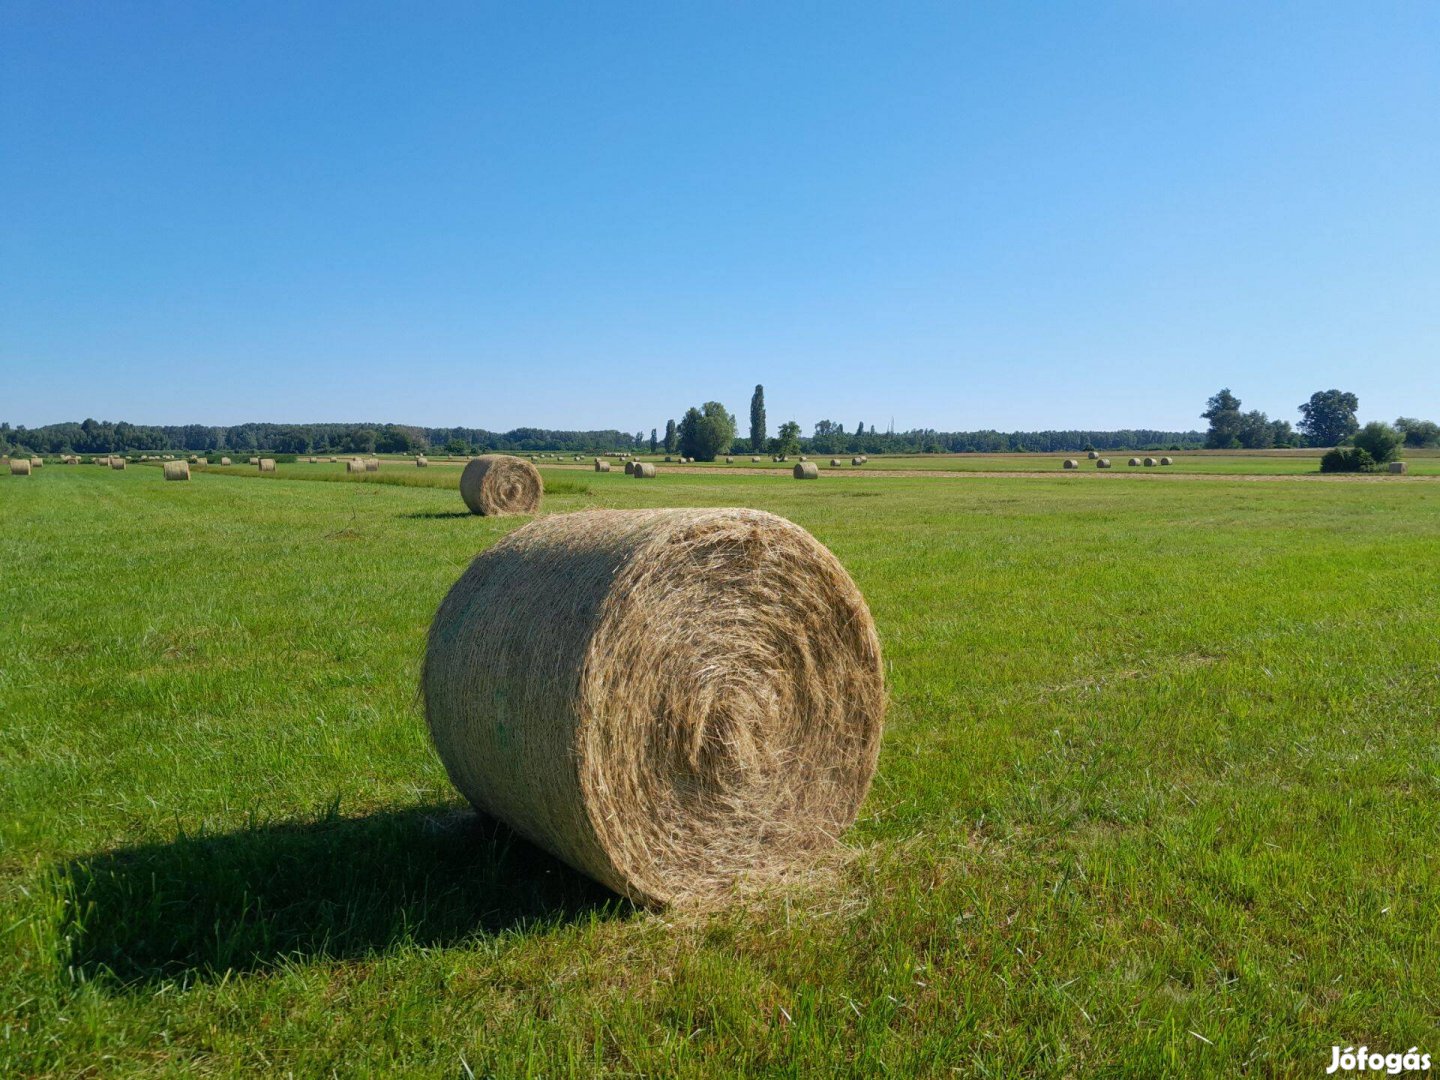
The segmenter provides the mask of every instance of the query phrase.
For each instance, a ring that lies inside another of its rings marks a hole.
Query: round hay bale
[[[733,464],[733,457],[727,455],[725,458],[725,464]]]
[[[751,456],[751,463],[760,463],[762,459],[758,456]]]
[[[116,456],[112,456],[109,461],[110,467],[115,470],[125,470],[127,466],[127,462],[125,458]]]
[[[798,457],[798,461],[803,462],[807,461],[808,459],[806,455],[801,455]]]
[[[258,471],[261,473],[272,473],[276,472],[276,463],[274,459],[266,458],[260,458],[258,465]]]
[[[672,461],[671,455],[666,455],[664,458],[664,462],[669,463]]]
[[[1066,459],[1063,463],[1063,468],[1066,470],[1071,470],[1078,469],[1078,462],[1074,459]]]
[[[543,480],[537,468],[523,459],[507,455],[485,455],[468,462],[460,477],[460,494],[473,514],[489,516],[512,514],[534,514],[539,512],[543,495]]]
[[[424,457],[422,456],[417,458],[415,463],[417,468],[423,468],[428,467],[429,461]]]
[[[598,473],[607,473],[612,470],[610,462],[598,460],[594,464],[594,471]]]
[[[795,479],[814,479],[818,478],[818,467],[812,462],[801,460],[796,463],[791,473]]]
[[[1098,460],[1099,456],[1098,452],[1092,450],[1087,452],[1088,460]]]
[[[1141,463],[1139,459],[1135,457],[1131,457],[1128,462],[1129,467],[1138,467]]]
[[[510,534],[475,559],[440,604],[430,629],[420,682],[430,734],[452,781],[473,805],[577,869],[637,903],[701,908],[722,903],[742,885],[775,881],[814,862],[854,820],[875,772],[886,702],[880,644],[865,600],[837,558],[803,529],[769,513],[745,509],[594,510],[542,518]]]
[[[636,478],[655,478],[657,474],[657,470],[655,464],[646,462],[636,462],[634,468],[632,475]]]
[[[1157,459],[1148,456],[1144,459],[1143,463],[1145,467],[1155,467],[1157,464]]]
[[[251,465],[259,465],[259,457],[252,456],[248,458],[247,463]]]
[[[855,456],[857,457],[852,457],[851,462],[851,466],[859,466],[863,463],[862,460],[859,456]]]
[[[27,476],[31,475],[32,471],[31,462],[27,459],[18,458],[10,460],[9,469],[11,475],[20,475]]]
[[[366,472],[378,472],[380,467],[380,462],[378,458],[371,458],[364,459],[363,464]]]
[[[191,476],[189,463],[184,461],[172,461],[163,463],[164,480],[170,481],[189,480]]]
[[[221,457],[220,462],[221,466],[228,466],[232,464],[231,458],[227,457]]]
[[[1101,469],[1111,469],[1111,463],[1108,458],[1097,458],[1096,463],[1096,468]]]
[[[1389,473],[1393,474],[1402,475],[1408,473],[1408,463],[1404,461],[1391,461],[1388,466]]]
[[[626,475],[633,475],[636,465],[635,461],[627,460],[626,461],[624,470]]]
[[[30,464],[33,469],[38,469],[43,467],[44,463],[43,458],[36,456],[32,456],[30,459]]]
[[[837,458],[832,458],[830,461],[830,467],[838,467],[843,463]]]
[[[199,458],[195,455],[190,455],[186,461],[187,464],[198,464]]]
[[[362,474],[366,472],[365,464],[362,459],[352,459],[346,462],[346,468],[347,474]]]
[[[330,456],[328,459],[328,463],[338,463],[338,458],[334,456]]]
[[[1160,466],[1169,466],[1173,464],[1173,459],[1167,456],[1159,458],[1159,462]]]

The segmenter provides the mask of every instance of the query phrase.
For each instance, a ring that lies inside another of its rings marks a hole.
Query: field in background
[[[994,477],[981,484],[855,473],[810,484],[713,467],[646,480],[547,467],[547,513],[597,506],[752,505],[789,516],[831,546],[865,591],[884,641],[893,703],[879,774],[844,863],[792,897],[707,919],[637,913],[504,831],[466,814],[428,744],[414,696],[425,630],[437,602],[475,552],[524,522],[470,517],[440,466],[384,466],[403,482],[299,483],[344,466],[296,464],[258,483],[198,471],[189,483],[164,483],[158,469],[50,465],[32,478],[0,477],[0,605],[6,628],[0,697],[0,1075],[142,1072],[497,1075],[691,1072],[1076,1074],[1091,1070],[1322,1073],[1335,1046],[1439,1049],[1440,637],[1440,482],[1421,480],[1133,483]],[[894,458],[911,469],[1005,457]]]

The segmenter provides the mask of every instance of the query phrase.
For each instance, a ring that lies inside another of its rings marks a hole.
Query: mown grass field
[[[470,517],[453,489],[454,470],[410,470],[415,483],[312,483],[201,471],[188,483],[164,483],[157,468],[46,467],[31,478],[0,478],[0,1075],[847,1075],[1324,1074],[1332,1045],[1440,1052],[1440,635],[1440,482],[1426,479],[1110,483],[1071,477],[963,479],[852,475],[809,483],[713,470],[648,480],[548,468],[547,513],[595,506],[752,505],[800,522],[836,551],[866,594],[884,641],[893,704],[877,780],[841,864],[805,889],[712,917],[637,912],[463,807],[428,744],[415,693],[424,634],[436,604],[474,553],[523,522]]]

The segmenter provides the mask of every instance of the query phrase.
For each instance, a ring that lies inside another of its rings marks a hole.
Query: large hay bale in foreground
[[[657,474],[656,466],[652,463],[644,462],[636,462],[632,475],[636,478],[655,478]]]
[[[1397,474],[1402,475],[1408,473],[1408,463],[1403,461],[1394,461],[1389,463],[1388,469],[1391,474]]]
[[[819,474],[818,469],[815,463],[802,460],[796,463],[791,473],[795,479],[817,479]]]
[[[127,462],[125,458],[117,456],[112,456],[109,461],[110,467],[115,470],[125,470],[127,466]]]
[[[1078,469],[1078,461],[1074,459],[1065,459],[1063,463],[1063,468],[1066,470],[1071,470]]]
[[[366,472],[364,460],[358,459],[352,459],[346,462],[346,469],[347,473],[357,473],[362,474]]]
[[[489,516],[512,514],[534,514],[539,512],[543,495],[543,481],[537,467],[523,459],[507,455],[484,455],[474,459],[467,464],[460,477],[460,494],[473,514]]]
[[[636,467],[636,462],[627,459],[624,470],[627,475],[633,475]]]
[[[258,471],[261,473],[274,473],[276,470],[276,463],[274,459],[266,458],[261,458],[258,463]]]
[[[749,509],[594,510],[542,518],[512,533],[475,558],[438,608],[430,629],[421,680],[428,728],[453,783],[476,807],[587,875],[641,904],[703,907],[723,902],[742,884],[772,882],[811,864],[853,822],[872,779],[881,740],[885,706],[881,647],[863,597],[837,559],[803,529],[775,515]]]
[[[11,460],[9,470],[11,475],[20,475],[27,476],[31,475],[32,471],[31,462],[27,459],[17,458]]]
[[[184,461],[170,461],[163,464],[164,479],[170,481],[189,480],[191,476],[189,463]]]
[[[1111,463],[1108,458],[1096,458],[1096,469],[1111,469]]]
[[[611,464],[607,461],[597,460],[593,467],[595,472],[600,473],[608,473],[611,469]]]

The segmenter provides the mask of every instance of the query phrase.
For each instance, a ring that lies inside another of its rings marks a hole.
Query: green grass
[[[984,483],[858,475],[807,483],[712,470],[649,480],[550,469],[549,513],[594,506],[753,505],[797,520],[835,550],[867,595],[884,641],[893,704],[877,781],[849,841],[856,855],[808,891],[705,918],[638,913],[507,833],[464,813],[427,741],[414,696],[424,633],[436,604],[471,556],[522,521],[472,518],[438,467],[406,474],[415,482],[299,483],[309,465],[249,483],[200,469],[188,484],[164,483],[157,468],[47,467],[31,478],[0,477],[0,613],[0,1075],[736,1075],[843,1075],[1322,1074],[1333,1044],[1440,1051],[1440,736],[1440,484],[1425,480],[1132,483],[995,477]]]

